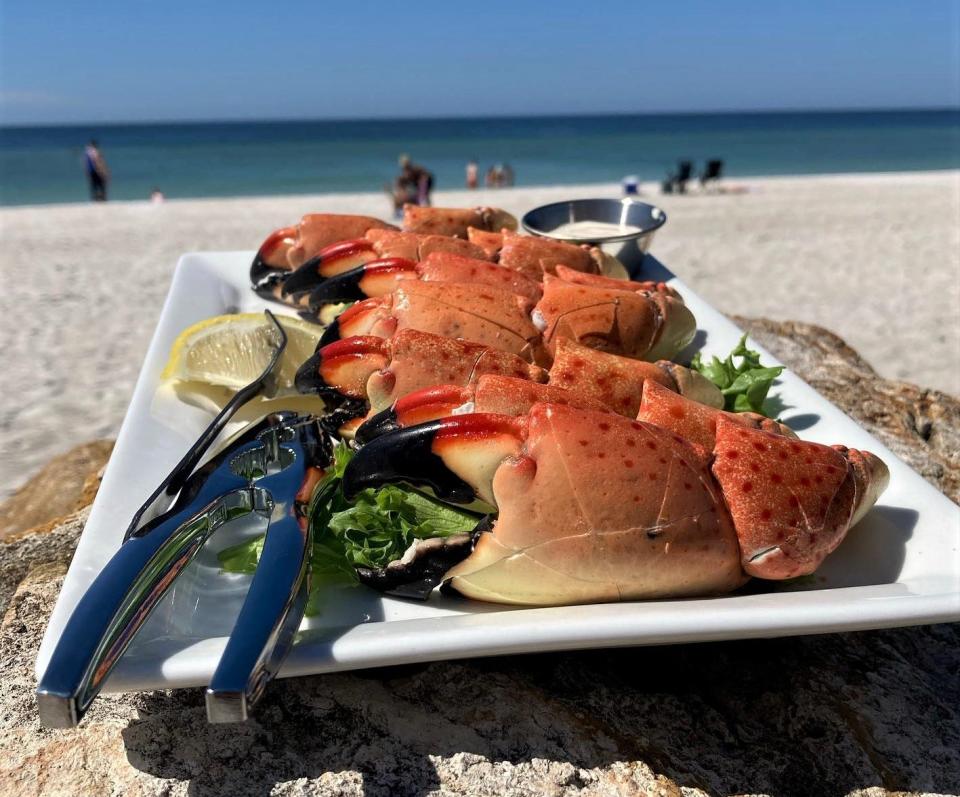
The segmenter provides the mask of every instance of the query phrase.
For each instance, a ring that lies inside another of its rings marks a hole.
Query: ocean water
[[[82,201],[87,198],[82,152],[87,139],[97,137],[112,172],[110,199],[145,199],[156,186],[169,198],[380,190],[395,174],[398,154],[405,153],[434,172],[438,189],[463,187],[465,162],[476,158],[483,173],[492,162],[509,162],[519,186],[614,181],[633,173],[645,180],[659,180],[681,159],[692,159],[698,170],[707,159],[722,158],[729,176],[947,169],[960,167],[960,110],[927,111],[637,115],[515,118],[92,125],[47,127],[0,127],[0,205],[11,205]]]

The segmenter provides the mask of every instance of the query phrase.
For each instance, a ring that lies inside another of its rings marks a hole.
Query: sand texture
[[[882,375],[960,395],[960,172],[837,176],[730,181],[749,190],[742,194],[656,197],[671,218],[654,242],[652,252],[714,305],[728,313],[819,323],[845,338]],[[4,291],[0,299],[0,342],[4,377],[0,400],[0,495],[9,494],[54,455],[79,442],[116,435],[179,255],[187,251],[255,249],[270,229],[291,223],[307,211],[335,211],[387,216],[387,200],[381,193],[170,201],[157,207],[144,202],[9,208],[0,210]],[[617,185],[437,193],[439,205],[499,205],[517,214],[542,203],[577,196],[618,196]]]

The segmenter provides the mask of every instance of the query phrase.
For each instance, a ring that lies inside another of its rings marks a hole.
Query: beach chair
[[[683,160],[685,161],[679,161],[676,172],[668,175],[662,186],[664,193],[686,193],[686,183],[691,179],[693,171],[693,165],[691,161]]]
[[[722,176],[723,164],[723,160],[709,160],[700,176],[700,186],[705,191],[710,183],[716,184]]]

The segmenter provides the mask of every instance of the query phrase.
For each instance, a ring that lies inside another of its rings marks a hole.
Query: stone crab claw
[[[445,337],[462,339],[522,357],[530,362],[541,364],[548,362],[548,356],[542,346],[541,336],[531,317],[533,303],[509,290],[484,285],[424,282],[419,280],[402,280],[392,293],[358,302],[339,315],[335,323],[329,326],[320,341],[325,344],[335,339],[358,335],[389,337],[400,330],[413,329]]]
[[[328,411],[322,422],[324,429],[332,434],[349,435],[368,411],[367,382],[371,374],[386,366],[390,359],[388,342],[380,338],[368,336],[349,338],[318,349],[298,370],[295,379],[295,386],[300,393],[317,395],[323,398]]]
[[[363,446],[351,462],[361,458],[360,466],[347,468],[343,482],[344,493],[348,498],[364,488],[403,482],[419,487],[429,488],[438,498],[455,504],[472,505],[479,499],[496,508],[492,487],[492,476],[504,459],[517,455],[526,436],[526,422],[524,418],[488,413],[474,413],[460,416],[452,416],[396,431],[375,439]]]
[[[402,261],[415,263],[433,258],[467,258],[489,262],[484,251],[468,241],[441,235],[429,235],[381,229],[370,229],[362,239],[342,241],[332,245],[304,264],[284,281],[285,295],[300,295],[319,291],[311,302],[315,305],[321,305],[332,301],[320,298],[326,295],[322,289],[328,279],[375,261],[379,263],[390,262],[396,264]],[[341,282],[326,291],[334,296],[346,286]]]
[[[664,292],[635,289],[627,282],[615,288],[573,283],[554,275],[543,275],[543,295],[533,311],[533,321],[542,333],[543,344],[551,357],[555,355],[557,342],[561,339],[568,339],[601,351],[646,360],[670,359],[691,342],[696,332],[696,320],[681,299]]]
[[[597,350],[562,337],[554,346],[554,360],[550,370],[549,383],[598,400],[626,417],[635,418],[640,408],[646,382],[651,380],[674,392],[711,407],[723,408],[724,396],[716,386],[700,373],[668,360],[648,362]]]
[[[341,409],[336,418],[341,423],[366,415],[369,409],[375,413],[392,405],[398,398],[426,386],[440,384],[467,385],[487,373],[514,376],[530,382],[546,382],[546,372],[516,356],[480,345],[433,335],[409,328],[388,339],[371,336],[348,337],[320,347],[299,369],[296,378],[296,387],[300,392],[319,394],[329,405]]]
[[[558,264],[554,269],[554,275],[569,283],[619,290],[627,290],[646,293],[653,292],[659,292],[676,299],[682,298],[676,290],[662,282],[648,281],[636,281],[583,272]]]
[[[541,605],[704,594],[728,591],[744,582],[735,532],[701,454],[662,430],[613,415],[538,403],[522,417],[482,414],[451,417],[385,435],[361,449],[346,470],[343,486],[347,492],[398,480],[433,490],[440,497],[463,505],[478,498],[497,507],[498,515],[490,531],[479,533],[472,553],[444,575],[454,589],[469,597],[504,603]]]
[[[323,281],[311,293],[309,303],[311,312],[317,313],[327,304],[384,296],[396,289],[403,280],[417,279],[426,282],[456,282],[499,287],[535,302],[541,297],[541,285],[520,273],[487,261],[466,257],[448,252],[435,251],[419,262],[403,258],[391,258],[373,261]]]
[[[483,231],[498,232],[504,229],[515,231],[518,225],[516,218],[505,210],[493,207],[453,208],[425,207],[407,203],[403,208],[403,231],[466,238],[470,227]]]
[[[342,408],[339,418],[350,408],[350,419],[367,413],[367,420],[357,431],[357,439],[369,439],[392,429],[468,410],[463,405],[473,400],[470,392],[461,392],[488,375],[512,378],[509,383],[490,381],[488,386],[501,388],[499,393],[481,390],[482,399],[501,396],[513,404],[522,400],[527,408],[540,399],[589,408],[604,407],[633,419],[641,405],[645,387],[650,382],[712,407],[723,407],[723,397],[719,390],[701,375],[682,366],[665,361],[649,363],[608,354],[564,340],[558,343],[556,360],[549,372],[513,355],[484,346],[409,329],[388,338],[356,336],[321,346],[299,371],[296,383],[300,392],[321,394],[331,406]],[[490,411],[505,412],[503,403],[486,405]],[[549,380],[548,392],[536,387]]]
[[[411,279],[433,282],[453,282],[490,286],[508,290],[533,302],[538,302],[543,295],[544,285],[520,271],[484,260],[444,251],[433,251],[418,262],[407,258],[395,257],[369,261],[360,266],[320,280],[308,299],[310,311],[316,315],[327,305],[388,295],[404,280]],[[600,289],[631,292],[646,296],[661,294],[653,300],[666,312],[676,305],[682,305],[682,299],[676,291],[663,283],[629,281],[580,272],[558,264],[555,269],[555,277],[566,283]],[[289,293],[294,285],[298,291],[315,279],[313,275],[305,277],[305,282],[300,282],[297,271],[287,280],[285,291]]]
[[[351,270],[379,257],[373,244],[364,238],[340,241],[324,248],[287,276],[282,285],[281,294],[283,298],[307,293],[322,280]]]
[[[524,414],[536,403],[544,402],[600,412],[614,412],[614,410],[593,398],[571,390],[514,377],[486,373],[473,383],[463,386],[446,384],[429,387],[404,395],[387,408],[368,417],[356,430],[355,440],[362,445],[377,437],[395,430],[446,417],[467,413],[489,413],[518,416]]]
[[[785,579],[811,574],[843,540],[847,532],[874,504],[888,484],[889,474],[886,464],[869,452],[796,440],[766,431],[744,428],[723,416],[717,419],[712,472],[721,488],[737,530],[744,570],[750,575],[768,579]]]
[[[558,267],[562,266],[569,270],[589,274],[625,279],[628,275],[623,265],[614,257],[603,252],[600,248],[573,244],[557,240],[520,234],[505,229],[500,236],[501,244],[498,254],[498,263],[521,272],[534,279],[541,280],[545,274],[555,275]],[[488,247],[493,245],[493,239],[483,236],[476,236],[476,244],[485,243]]]
[[[448,416],[472,412],[488,412],[521,416],[539,401],[587,410],[617,413],[633,419],[634,413],[628,413],[612,394],[596,392],[594,377],[598,370],[585,367],[590,359],[585,355],[578,355],[584,362],[584,370],[564,387],[554,384],[552,369],[549,384],[525,382],[521,379],[491,375],[482,377],[474,384],[465,386],[437,385],[412,392],[399,398],[389,407],[368,417],[356,430],[355,440],[363,444],[387,432]],[[670,370],[657,365],[645,363],[646,376],[636,375],[637,393],[640,397],[637,420],[651,422],[709,451],[713,449],[717,419],[724,415],[737,424],[795,438],[795,434],[790,428],[771,419],[750,412],[726,413],[715,404],[705,404],[689,395],[699,395],[700,390],[687,391],[671,377]],[[592,358],[602,364],[605,355]],[[680,365],[674,368],[685,371]]]
[[[722,414],[716,421],[713,451],[652,423],[555,404],[537,403],[521,416],[484,413],[451,416],[387,434],[364,445],[347,467],[343,482],[346,493],[397,481],[432,490],[443,500],[465,505],[478,499],[497,508],[498,515],[489,530],[478,533],[472,552],[443,576],[453,588],[469,597],[501,603],[541,605],[718,594],[734,589],[750,575],[776,580],[812,573],[883,491],[887,478],[885,465],[870,453],[806,442],[740,425]]]
[[[256,293],[268,299],[280,300],[282,283],[292,270],[286,258],[286,253],[296,240],[296,227],[286,227],[273,231],[261,245],[253,259],[250,269],[251,285]]]
[[[266,298],[281,300],[280,287],[290,273],[315,257],[322,250],[332,244],[350,239],[360,238],[371,229],[396,230],[394,226],[372,217],[341,214],[321,214],[305,214],[297,225],[281,228],[271,233],[258,249],[250,268],[250,279],[255,291]]]
[[[461,338],[521,356],[544,367],[553,360],[560,340],[568,339],[598,350],[637,359],[654,360],[671,358],[691,341],[696,329],[695,319],[682,301],[662,291],[620,290],[570,283],[558,277],[547,275],[543,279],[543,296],[535,303],[509,289],[483,284],[452,282],[439,283],[414,279],[400,279],[392,292],[359,302],[340,315],[324,332],[323,344],[349,335],[391,336],[395,331],[412,328],[448,337]]]
[[[373,260],[359,266],[330,277],[323,279],[310,290],[308,305],[311,312],[317,314],[324,306],[345,302],[353,302],[385,295],[395,289],[401,280],[419,278],[416,261],[398,257]]]

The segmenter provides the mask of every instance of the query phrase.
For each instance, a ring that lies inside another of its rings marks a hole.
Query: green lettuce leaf
[[[358,583],[355,566],[379,568],[401,557],[414,540],[445,536],[474,529],[478,515],[450,506],[410,488],[390,485],[377,489],[366,489],[349,501],[343,496],[340,486],[343,473],[354,452],[342,442],[335,447],[333,464],[318,484],[310,501],[308,516],[314,539],[311,559],[313,591],[308,603],[307,614],[312,615],[321,609],[315,588],[322,585]],[[249,574],[255,570],[263,548],[264,536],[220,551],[218,557],[223,571]]]
[[[763,406],[772,383],[784,370],[782,366],[766,367],[760,363],[760,354],[746,347],[747,334],[743,334],[736,348],[723,360],[713,356],[710,362],[705,362],[699,352],[694,356],[690,367],[702,374],[719,388],[724,396],[726,410],[738,412],[749,411],[766,415]],[[739,358],[739,363],[734,362],[734,357]]]
[[[255,569],[263,549],[264,537],[262,535],[256,538],[224,549],[218,553],[218,557],[222,571],[233,573],[252,573]]]
[[[476,515],[444,505],[411,489],[389,485],[376,490],[364,490],[344,509],[333,512],[328,523],[329,532],[343,544],[346,559],[352,564],[374,568],[379,568],[400,557],[415,539],[438,537],[471,530],[477,523]]]

